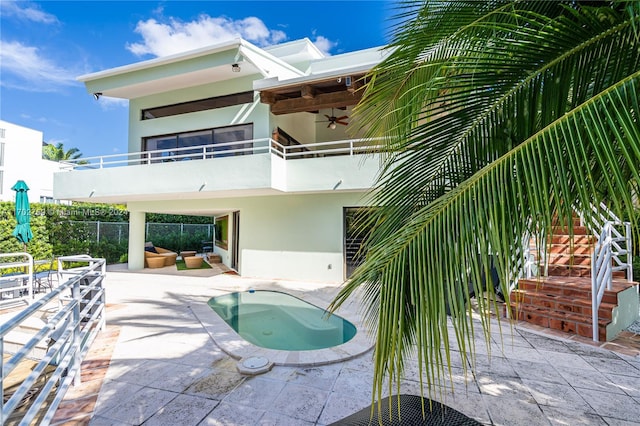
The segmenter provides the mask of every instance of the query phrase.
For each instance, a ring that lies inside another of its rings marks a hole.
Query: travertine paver
[[[241,376],[235,369],[235,361],[213,343],[208,323],[197,314],[208,298],[226,292],[257,288],[277,289],[303,296],[308,293],[316,304],[329,302],[338,289],[337,285],[244,279],[236,276],[190,277],[112,272],[107,274],[107,295],[109,302],[122,307],[110,313],[108,322],[122,329],[106,377],[95,406],[92,426],[113,425],[327,425],[371,404],[372,363],[371,351],[349,360],[328,365],[306,366],[275,366],[270,372],[254,377]],[[519,327],[511,328],[503,319],[502,337],[493,319],[490,344],[478,341],[474,371],[455,350],[451,352],[453,378],[446,377],[431,397],[486,424],[505,425],[640,425],[640,356],[620,354],[570,340],[552,339]],[[409,359],[401,392],[419,394],[419,367]]]

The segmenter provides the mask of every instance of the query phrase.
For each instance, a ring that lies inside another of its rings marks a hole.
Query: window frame
[[[172,116],[216,109],[220,108],[251,103],[255,101],[255,92],[251,89],[250,91],[240,92],[219,96],[201,99],[179,103],[153,107],[140,110],[140,121],[143,121]]]

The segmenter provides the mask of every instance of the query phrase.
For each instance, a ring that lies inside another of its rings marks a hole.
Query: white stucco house
[[[53,173],[60,171],[60,163],[42,159],[43,132],[14,124],[0,119],[0,201],[14,201],[16,193],[11,188],[19,180],[25,181],[30,189],[28,193],[30,203],[40,202],[44,203],[55,202],[53,191]]]
[[[379,172],[379,157],[375,154],[364,154],[364,141],[348,135],[352,109],[363,96],[359,88],[366,73],[384,58],[384,50],[374,48],[326,57],[307,38],[261,49],[239,38],[221,44],[85,75],[78,78],[98,101],[102,96],[127,99],[129,104],[128,154],[83,158],[88,164],[69,164],[69,170],[55,174],[54,194],[57,198],[93,202],[125,203],[130,212],[129,269],[136,270],[144,266],[145,216],[147,212],[214,216],[219,227],[215,250],[226,264],[245,276],[256,277],[340,282],[345,279],[350,259],[346,223],[352,209],[367,205],[366,196]]]

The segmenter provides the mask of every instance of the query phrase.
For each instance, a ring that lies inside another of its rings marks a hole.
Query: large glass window
[[[213,147],[216,156],[226,156],[243,155],[252,154],[249,150],[253,147],[253,143],[249,142],[242,144],[233,143],[239,141],[249,141],[253,139],[253,125],[241,125],[239,126],[231,126],[213,129],[213,143],[220,146]],[[235,152],[227,152],[229,151],[237,151]],[[243,150],[239,152],[238,150]]]
[[[253,142],[253,124],[244,124],[242,125],[231,126],[167,135],[150,137],[143,140],[143,151],[160,151],[151,153],[151,158],[158,159],[154,162],[165,161],[199,159],[203,159],[203,146],[212,145],[221,145],[217,147],[208,147],[205,154],[207,158],[215,157],[252,154]],[[248,141],[245,143],[237,144],[240,141]],[[245,150],[236,152],[244,148]]]
[[[162,106],[141,110],[141,120],[145,120],[207,110],[221,108],[236,105],[244,104],[253,102],[254,98],[254,91],[248,91],[233,94],[203,99],[176,104]]]

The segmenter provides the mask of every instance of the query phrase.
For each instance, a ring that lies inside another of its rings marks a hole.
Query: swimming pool
[[[327,311],[291,295],[276,291],[261,290],[253,291],[237,292],[211,298],[207,303],[217,314],[243,338],[254,345],[270,349],[297,351],[314,350],[333,347],[349,341],[356,335],[356,328],[353,324],[337,315],[329,315]]]

